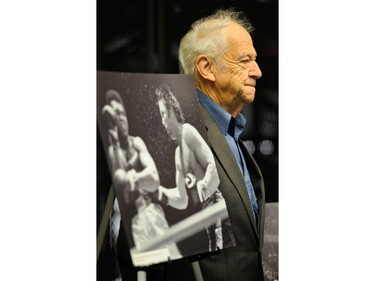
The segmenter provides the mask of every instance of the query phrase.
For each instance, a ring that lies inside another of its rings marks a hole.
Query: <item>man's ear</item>
[[[208,80],[213,81],[215,81],[215,73],[214,75],[212,60],[208,59],[207,56],[203,55],[199,55],[196,60],[196,68],[201,77]]]

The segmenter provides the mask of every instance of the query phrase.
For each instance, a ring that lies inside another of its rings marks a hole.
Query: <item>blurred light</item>
[[[256,148],[254,142],[250,140],[246,140],[242,142],[244,143],[244,144],[246,148],[247,148],[251,155],[253,155],[255,152]]]
[[[130,44],[131,43],[131,39],[128,37],[124,37],[120,38],[117,38],[111,41],[104,46],[104,52],[115,52]]]
[[[271,155],[273,153],[274,149],[274,145],[272,141],[268,140],[264,140],[259,143],[259,149],[261,153],[261,154],[266,155]]]

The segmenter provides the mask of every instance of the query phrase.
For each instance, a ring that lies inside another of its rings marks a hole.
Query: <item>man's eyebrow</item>
[[[239,58],[240,60],[245,58],[256,59],[257,57],[257,53],[252,53],[248,52],[246,53],[240,54]]]

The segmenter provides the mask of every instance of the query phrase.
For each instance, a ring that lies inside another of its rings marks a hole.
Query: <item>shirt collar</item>
[[[206,95],[200,91],[201,90],[196,89],[198,96],[199,101],[201,102],[210,113],[215,120],[219,127],[223,135],[227,135],[228,128],[231,117],[231,115],[219,105]],[[246,120],[244,116],[243,116],[240,112],[236,118],[236,122],[235,139],[238,139],[239,136],[242,132],[246,123]]]

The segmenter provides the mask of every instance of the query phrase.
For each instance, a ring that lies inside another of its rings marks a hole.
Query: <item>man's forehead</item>
[[[228,25],[225,29],[228,37],[228,39],[236,40],[244,40],[251,41],[252,43],[252,39],[250,33],[242,26],[234,22],[233,22],[229,24]]]
[[[251,38],[250,34],[245,31],[246,32],[230,33],[229,32],[228,39],[228,46],[226,50],[226,52],[230,53],[234,53],[239,57],[256,57],[257,54],[253,44],[252,38]]]

